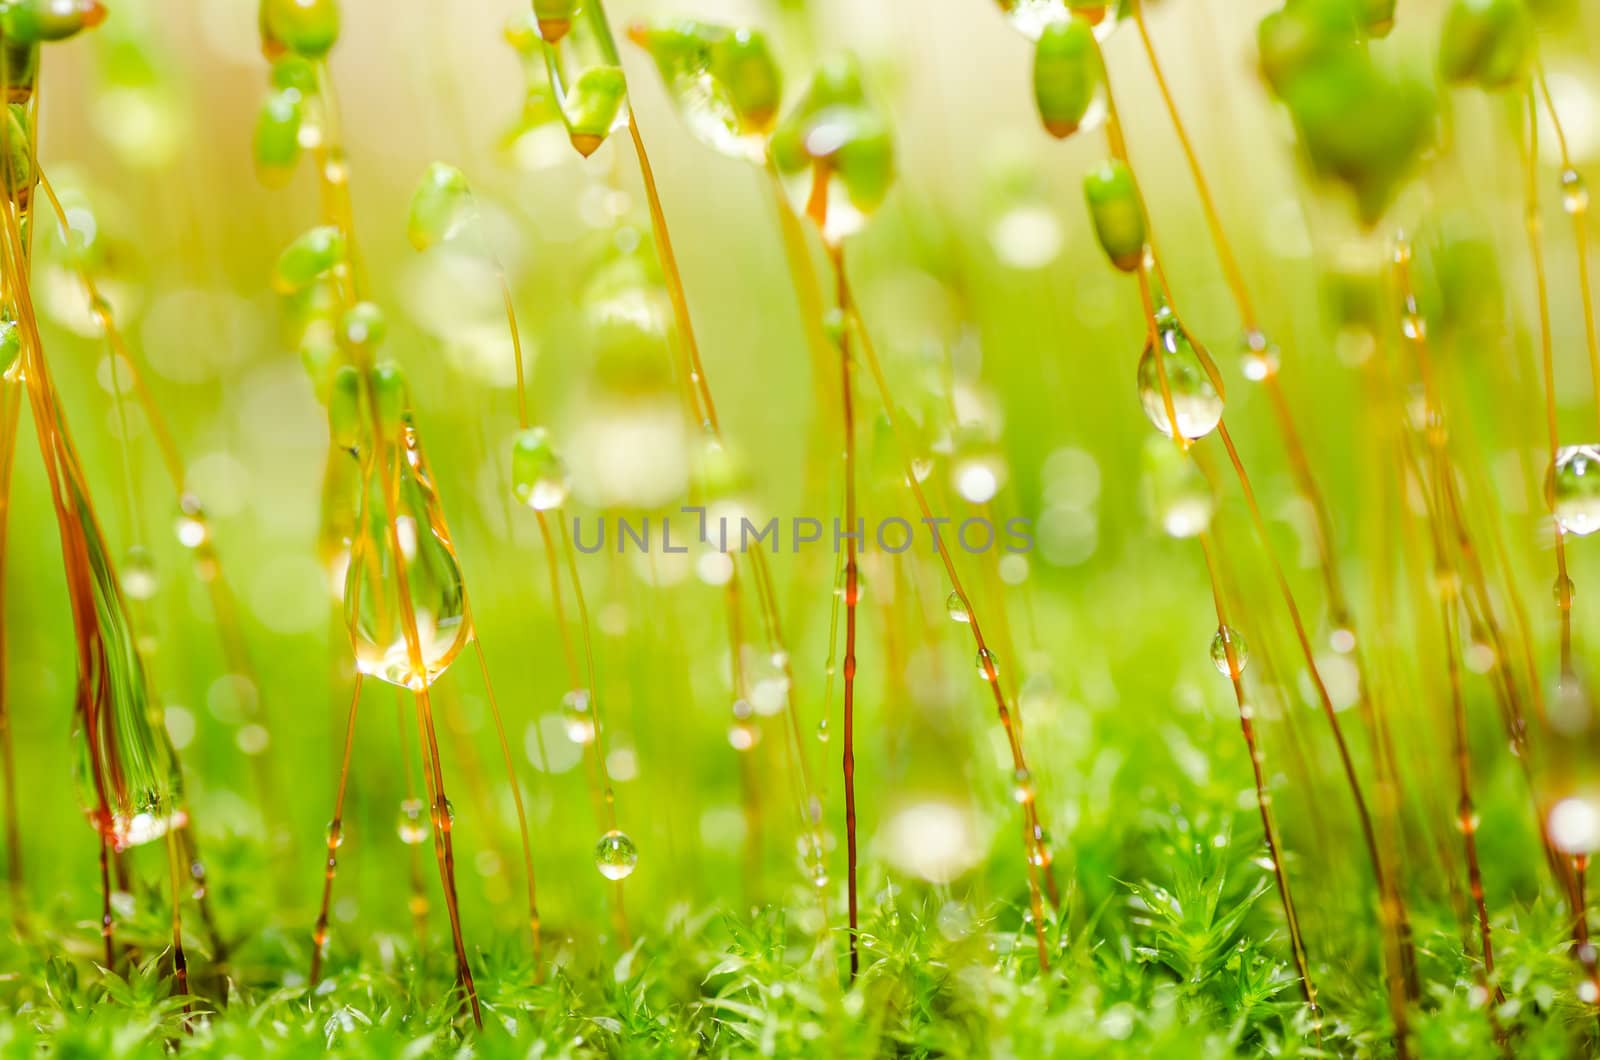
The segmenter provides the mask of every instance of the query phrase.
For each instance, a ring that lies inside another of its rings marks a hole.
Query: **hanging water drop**
[[[156,594],[159,584],[157,571],[152,556],[143,546],[135,545],[130,548],[124,558],[121,581],[125,593],[131,598],[137,600],[149,600]]]
[[[1142,454],[1143,482],[1148,511],[1165,534],[1178,539],[1192,538],[1204,532],[1209,526],[1214,510],[1214,496],[1209,484],[1191,457],[1164,438],[1148,437]]]
[[[596,737],[596,720],[591,708],[591,694],[587,688],[570,690],[562,698],[562,720],[568,738],[572,743],[582,746],[592,743]]]
[[[997,680],[998,674],[998,664],[992,651],[986,647],[979,649],[976,659],[977,672],[986,682],[993,682]]]
[[[570,480],[567,466],[551,444],[544,428],[534,427],[519,431],[513,444],[512,463],[513,492],[517,500],[538,511],[557,509],[564,503],[570,491]]]
[[[1586,444],[1563,447],[1558,450],[1549,479],[1550,501],[1554,517],[1563,532],[1585,537],[1600,529],[1600,445]]]
[[[1248,647],[1242,635],[1232,628],[1225,625],[1219,628],[1212,641],[1210,649],[1211,660],[1219,673],[1235,679],[1242,675],[1248,661]]]
[[[409,798],[401,801],[397,827],[397,833],[402,842],[408,845],[419,845],[427,841],[431,832],[431,826],[421,799]]]
[[[612,829],[602,836],[595,848],[595,861],[598,871],[609,880],[619,881],[631,875],[638,862],[637,848],[631,839],[620,830]]]
[[[428,687],[473,638],[460,567],[416,430],[407,414],[400,414],[397,443],[376,446],[364,466],[360,512],[350,553],[344,591],[345,618],[360,672],[413,690]]]
[[[1030,771],[1025,768],[1018,768],[1013,771],[1011,793],[1013,800],[1019,804],[1027,804],[1034,801],[1036,793],[1034,782]]]
[[[193,494],[185,493],[180,499],[180,512],[175,525],[178,540],[186,548],[197,549],[209,540],[210,530],[202,504]]]
[[[954,622],[964,624],[970,623],[971,619],[970,613],[966,602],[959,591],[952,590],[946,600],[946,608],[949,618]]]
[[[1560,182],[1563,208],[1568,215],[1577,216],[1586,212],[1589,205],[1589,196],[1584,178],[1576,169],[1568,168],[1560,174]]]
[[[1155,342],[1147,344],[1138,366],[1137,381],[1141,404],[1151,423],[1169,437],[1177,435],[1190,440],[1202,438],[1216,428],[1223,415],[1224,402],[1191,341],[1176,320],[1166,319],[1158,328]],[[1162,385],[1163,369],[1166,386]],[[1170,395],[1170,415],[1167,402]]]

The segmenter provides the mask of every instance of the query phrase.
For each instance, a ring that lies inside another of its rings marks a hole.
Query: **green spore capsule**
[[[1033,78],[1036,105],[1043,125],[1050,134],[1058,138],[1068,137],[1084,126],[1096,124],[1097,115],[1091,113],[1100,101],[1104,77],[1099,48],[1092,28],[1085,20],[1076,18],[1066,22],[1053,23],[1044,29],[1036,45]]]
[[[1371,37],[1386,37],[1393,27],[1395,18],[1396,0],[1362,0],[1361,13],[1365,30]]]
[[[410,406],[409,389],[404,371],[396,361],[386,360],[373,367],[370,379],[380,423],[386,433],[392,436],[399,432]]]
[[[763,134],[770,130],[777,117],[782,98],[782,77],[766,36],[758,31],[740,28],[730,31],[712,44],[710,75],[725,88],[737,114],[742,132],[749,134]]]
[[[264,39],[278,43],[304,58],[317,59],[326,55],[337,41],[340,27],[340,15],[337,0],[262,0],[261,17]]]
[[[1455,0],[1446,13],[1440,39],[1440,71],[1447,81],[1458,83],[1474,82],[1488,89],[1504,88],[1521,82],[1526,76],[1534,48],[1534,31],[1531,17],[1521,0]]]
[[[273,285],[280,293],[291,294],[304,289],[341,262],[345,255],[345,238],[338,228],[330,225],[312,228],[297,238],[281,253],[274,270]]]
[[[28,44],[63,40],[100,24],[106,17],[106,8],[96,0],[13,0],[0,9],[0,34],[10,41]]]
[[[353,365],[342,365],[334,371],[328,399],[328,412],[331,443],[339,448],[354,452],[358,449],[362,420],[361,397],[361,379],[359,371]]]
[[[567,467],[552,445],[546,430],[538,426],[519,431],[513,443],[512,460],[513,493],[517,500],[535,510],[542,511],[558,508],[564,503],[570,491],[570,481]]]
[[[8,106],[6,144],[8,151],[5,178],[7,182],[7,189],[12,199],[19,204],[25,204],[37,179],[30,143],[27,109],[22,104],[12,104]]]
[[[258,177],[268,186],[282,186],[292,174],[301,152],[300,135],[303,116],[302,96],[299,90],[291,88],[277,91],[267,97],[258,116],[254,138],[254,155]]]
[[[356,304],[346,311],[341,321],[340,334],[344,342],[352,348],[370,349],[380,344],[385,336],[387,327],[386,316],[378,305],[368,300]]]
[[[281,90],[293,89],[300,92],[302,99],[308,97],[316,92],[316,73],[315,68],[310,61],[297,55],[286,55],[273,63],[270,75],[270,81],[273,88]]]
[[[532,7],[537,24],[540,37],[545,41],[553,44],[565,37],[569,31],[581,5],[580,0],[533,0]]]
[[[471,193],[464,175],[455,167],[435,161],[428,168],[412,197],[408,218],[407,235],[414,248],[421,251],[451,238],[458,232],[469,215],[471,206]]]
[[[1137,185],[1128,165],[1118,159],[1104,163],[1085,177],[1084,187],[1087,204],[1099,241],[1114,266],[1130,273],[1140,267],[1143,259],[1147,235],[1145,216]]]
[[[573,85],[564,102],[571,142],[581,155],[589,158],[615,126],[626,96],[626,83],[621,66],[599,65],[585,70]]]

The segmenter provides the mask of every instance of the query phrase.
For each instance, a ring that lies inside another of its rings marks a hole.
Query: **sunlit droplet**
[[[946,600],[946,607],[949,618],[954,622],[965,624],[970,623],[971,617],[965,600],[959,591],[952,590]]]
[[[978,650],[976,662],[978,673],[985,681],[990,682],[997,680],[998,672],[998,666],[993,652],[986,647]]]
[[[1600,846],[1600,810],[1593,800],[1578,795],[1559,800],[1550,810],[1547,822],[1548,833],[1552,844],[1564,852],[1577,855],[1594,853]]]
[[[420,845],[429,839],[431,832],[431,826],[422,801],[414,798],[402,800],[397,825],[397,833],[402,842],[408,845]]]
[[[1570,215],[1576,216],[1587,211],[1589,204],[1589,196],[1584,178],[1576,169],[1566,168],[1560,176],[1563,209]]]
[[[596,737],[596,721],[591,708],[591,696],[588,689],[575,689],[568,692],[563,696],[561,713],[565,730],[569,740],[574,744],[585,745],[592,743]]]
[[[135,545],[129,549],[124,559],[121,580],[124,591],[131,598],[137,600],[149,600],[156,594],[159,584],[156,568],[152,557],[144,547]]]
[[[1245,640],[1236,630],[1224,625],[1219,628],[1212,641],[1210,649],[1211,660],[1218,671],[1225,676],[1236,678],[1242,675],[1248,661],[1248,650]]]
[[[1549,480],[1550,500],[1554,517],[1563,532],[1585,537],[1600,529],[1600,445],[1585,444],[1564,447],[1558,450]]]
[[[1223,415],[1224,403],[1190,340],[1176,321],[1168,319],[1160,326],[1155,342],[1147,344],[1137,369],[1138,390],[1143,409],[1153,425],[1170,437],[1177,435],[1192,440],[1204,437],[1217,427]],[[1171,415],[1166,404],[1170,394]],[[1162,384],[1163,370],[1165,375],[1165,390]]]
[[[609,880],[619,881],[629,876],[634,870],[638,861],[638,852],[632,840],[622,831],[613,829],[605,833],[595,847],[595,861],[598,871]]]

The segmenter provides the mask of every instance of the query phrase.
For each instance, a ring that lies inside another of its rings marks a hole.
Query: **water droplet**
[[[343,840],[342,823],[338,820],[333,820],[327,826],[325,832],[328,848],[335,849],[342,846]]]
[[[977,654],[976,664],[979,675],[986,681],[991,682],[997,680],[998,672],[998,664],[992,651],[985,647],[980,649]]]
[[[1005,481],[1007,468],[984,428],[968,426],[962,429],[954,442],[950,468],[950,488],[971,504],[986,504],[994,498]]]
[[[1592,799],[1581,796],[1571,796],[1558,801],[1551,809],[1548,816],[1547,827],[1552,844],[1568,854],[1588,855],[1600,848],[1600,809]]]
[[[617,881],[627,878],[634,870],[638,861],[638,852],[632,840],[622,831],[613,829],[605,833],[595,847],[595,861],[598,871],[609,880]]]
[[[816,736],[819,742],[826,743],[829,739],[830,734],[828,720],[824,718],[818,722],[816,729]]]
[[[421,799],[402,799],[397,825],[397,833],[402,842],[408,845],[420,845],[429,839],[431,832],[431,826]]]
[[[1329,645],[1334,652],[1341,655],[1350,655],[1355,649],[1357,641],[1355,631],[1342,621],[1336,621],[1328,635]]]
[[[1560,576],[1553,585],[1553,597],[1559,608],[1563,610],[1570,610],[1574,596],[1575,585],[1570,577]]]
[[[1560,176],[1563,209],[1570,215],[1576,216],[1587,211],[1589,204],[1589,196],[1584,178],[1576,169],[1566,168]]]
[[[398,446],[378,446],[364,467],[360,506],[344,586],[344,609],[359,671],[399,686],[414,689],[428,687],[473,638],[460,567],[415,428],[403,414]],[[399,589],[400,567],[404,568],[408,616]],[[394,507],[392,524],[389,509],[391,500]],[[393,495],[386,499],[386,484]]]
[[[1016,0],[999,0],[999,5],[1011,27],[1029,39],[1037,41],[1046,26],[1078,17],[1093,26],[1095,38],[1103,42],[1117,27],[1126,12],[1126,5],[1112,2],[1098,3],[1090,0]]]
[[[952,590],[948,596],[946,602],[947,613],[952,621],[963,624],[970,623],[971,617],[965,601],[958,591]]]
[[[157,572],[153,559],[147,550],[141,546],[135,545],[129,549],[124,559],[121,580],[124,591],[131,598],[137,600],[149,600],[156,594],[159,584]]]
[[[1166,534],[1177,539],[1192,538],[1208,529],[1214,510],[1214,497],[1210,485],[1192,459],[1166,438],[1149,437],[1142,455],[1145,497],[1149,511]]]
[[[1263,333],[1258,330],[1249,330],[1245,336],[1242,366],[1244,377],[1253,382],[1261,382],[1276,374],[1279,367],[1279,356],[1277,347],[1269,341]]]
[[[186,548],[197,549],[209,540],[210,529],[200,500],[192,494],[185,493],[180,499],[180,511],[176,524],[176,533],[179,541]]]
[[[1224,403],[1188,336],[1176,322],[1168,317],[1159,328],[1156,342],[1147,344],[1138,366],[1137,379],[1141,404],[1151,423],[1170,438],[1176,434],[1191,440],[1202,438],[1216,428],[1223,415]],[[1162,389],[1161,372],[1164,368],[1167,390]],[[1167,394],[1171,397],[1172,415],[1168,413]]]
[[[1030,771],[1025,768],[1018,768],[1013,772],[1011,793],[1014,801],[1020,804],[1027,804],[1034,801],[1036,793],[1034,782]]]
[[[588,688],[570,690],[563,696],[561,713],[564,727],[569,740],[574,744],[585,745],[592,743],[596,737],[596,720],[591,708],[591,696]]]
[[[730,727],[728,737],[730,745],[737,751],[743,752],[751,750],[758,742],[759,734],[755,726],[747,721],[738,721]]]
[[[538,511],[557,509],[565,502],[570,491],[570,477],[566,464],[552,446],[544,428],[534,427],[519,431],[513,444],[512,463],[513,493],[517,500]]]
[[[1563,532],[1585,537],[1600,529],[1600,445],[1585,444],[1564,447],[1558,450],[1549,478],[1548,486],[1553,514]]]
[[[1211,658],[1216,669],[1225,676],[1236,678],[1242,675],[1248,661],[1248,650],[1245,640],[1236,630],[1224,625],[1219,628],[1212,641],[1210,651]]]
[[[747,683],[748,699],[756,714],[769,717],[781,713],[788,702],[790,683],[787,668],[787,659],[779,655],[746,648],[744,652],[744,671]]]

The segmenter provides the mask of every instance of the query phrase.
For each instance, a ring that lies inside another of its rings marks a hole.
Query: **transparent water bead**
[[[1593,799],[1573,795],[1558,801],[1549,812],[1547,826],[1552,844],[1564,852],[1575,855],[1591,854],[1600,847],[1600,808]]]
[[[1279,358],[1278,349],[1260,330],[1252,330],[1245,333],[1242,361],[1242,370],[1245,377],[1252,382],[1262,382],[1275,375],[1279,367]]]
[[[1589,195],[1584,178],[1577,170],[1569,168],[1564,170],[1560,176],[1563,210],[1574,217],[1587,211],[1589,204]]]
[[[595,717],[591,709],[591,696],[588,689],[575,689],[566,693],[562,699],[561,715],[566,735],[572,743],[582,746],[594,742],[597,730]]]
[[[978,673],[985,681],[990,682],[997,680],[998,674],[998,666],[994,653],[987,648],[982,648],[977,652],[976,663]]]
[[[406,420],[397,446],[384,446],[364,466],[360,513],[346,576],[344,609],[359,671],[407,689],[425,688],[444,672],[473,636],[461,571],[415,428]],[[384,486],[387,481],[393,489],[394,518],[391,526]],[[402,567],[406,592],[400,592]]]
[[[1564,447],[1558,450],[1550,478],[1550,499],[1554,518],[1564,532],[1580,536],[1587,536],[1600,529],[1600,445],[1587,444]]]
[[[1192,458],[1166,438],[1148,437],[1142,456],[1145,496],[1149,512],[1165,534],[1178,539],[1192,538],[1202,533],[1209,527],[1214,511],[1214,497],[1210,486]]]
[[[638,863],[638,851],[632,840],[622,831],[614,829],[605,833],[595,847],[595,861],[598,871],[609,880],[619,881],[631,875]]]
[[[966,602],[958,591],[952,590],[946,601],[946,607],[949,618],[954,622],[964,624],[970,623],[971,617]]]
[[[1121,20],[1128,12],[1128,0],[1114,0],[1108,3],[1097,0],[996,0],[1011,27],[1030,40],[1037,41],[1047,25],[1069,21],[1073,17],[1082,18],[1093,26],[1095,37],[1103,42],[1113,33]]]
[[[1011,794],[1014,801],[1020,804],[1026,804],[1034,802],[1036,791],[1033,779],[1029,770],[1025,768],[1019,768],[1014,771],[1012,778]]]
[[[157,571],[153,559],[148,551],[140,545],[130,547],[124,558],[121,574],[122,587],[127,596],[136,600],[148,600],[155,596],[159,586]]]
[[[1169,317],[1158,329],[1156,341],[1147,345],[1138,365],[1137,382],[1141,405],[1153,425],[1170,437],[1178,435],[1190,440],[1202,438],[1216,428],[1223,415],[1224,403],[1192,343],[1182,328]],[[1167,405],[1167,393],[1171,397],[1171,415]],[[1166,389],[1161,384],[1164,369]]]
[[[412,798],[401,801],[397,827],[397,833],[402,842],[408,845],[419,845],[427,841],[431,834],[431,825],[422,800]]]
[[[512,465],[513,492],[518,501],[537,511],[544,511],[559,508],[570,494],[570,475],[566,464],[553,447],[544,428],[533,427],[519,431],[513,444]]]
[[[1221,626],[1214,637],[1210,649],[1211,660],[1218,671],[1225,676],[1236,678],[1242,674],[1248,662],[1248,648],[1243,636],[1229,626]]]

